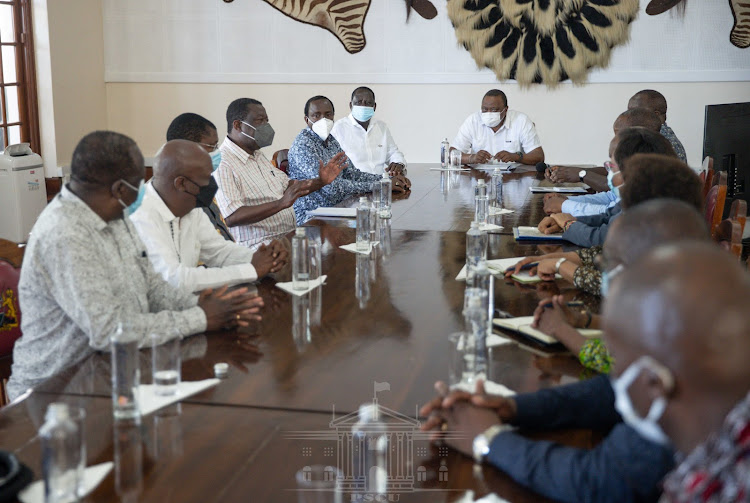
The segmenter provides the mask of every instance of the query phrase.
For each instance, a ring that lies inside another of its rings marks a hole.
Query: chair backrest
[[[744,233],[747,215],[747,202],[744,200],[737,199],[733,201],[730,209],[729,218],[730,219],[739,223],[740,224],[742,233]]]
[[[713,158],[709,157],[706,157],[703,162],[702,169],[700,176],[703,183],[703,196],[705,200],[709,191],[712,185],[714,176],[713,162]]]
[[[20,268],[16,267],[5,259],[0,259],[0,356],[12,354],[13,347],[16,340],[21,337],[21,318],[20,305],[18,297],[18,284],[20,277]]]
[[[272,159],[272,165],[285,173],[289,172],[288,171],[288,149],[282,149],[274,153]]]
[[[741,225],[737,222],[730,219],[725,219],[718,224],[716,231],[715,240],[723,246],[727,248],[732,254],[736,256],[738,260],[741,260],[743,247],[742,242],[742,232]]]
[[[715,237],[717,227],[722,220],[727,191],[727,172],[716,172],[714,178],[714,184],[708,192],[705,201],[705,218],[711,232],[712,237]]]
[[[21,266],[25,250],[25,246],[20,246],[18,243],[0,238],[0,258],[4,259],[17,267]]]

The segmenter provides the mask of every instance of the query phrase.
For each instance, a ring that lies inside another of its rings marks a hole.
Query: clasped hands
[[[504,150],[497,153],[494,156],[485,150],[481,150],[474,154],[470,155],[468,164],[483,164],[493,159],[503,162],[521,162],[521,156],[516,153],[511,153]]]
[[[516,404],[513,398],[486,394],[482,380],[478,380],[473,394],[462,390],[450,390],[444,382],[438,381],[435,385],[438,396],[423,406],[419,412],[428,419],[420,426],[421,431],[432,431],[431,440],[436,441],[443,441],[448,445],[468,456],[473,456],[473,441],[476,436],[485,431],[491,426],[512,421],[516,415]]]
[[[566,229],[566,225],[570,222],[576,221],[576,218],[567,213],[555,213],[542,219],[538,226],[539,231],[544,234],[548,234],[559,233]]]

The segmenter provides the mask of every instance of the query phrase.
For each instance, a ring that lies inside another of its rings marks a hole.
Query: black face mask
[[[218,186],[213,176],[211,176],[208,185],[204,186],[200,186],[188,178],[192,183],[199,187],[199,191],[198,194],[190,194],[197,198],[196,199],[196,208],[200,208],[209,207],[212,203],[215,196],[218,190]]]

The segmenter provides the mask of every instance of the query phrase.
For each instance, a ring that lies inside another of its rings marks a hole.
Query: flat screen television
[[[750,102],[744,103],[709,105],[705,107],[704,137],[703,148],[703,159],[710,155],[714,160],[714,169],[727,172],[728,185],[724,216],[727,217],[732,203],[735,199],[748,200],[748,194],[750,179]]]

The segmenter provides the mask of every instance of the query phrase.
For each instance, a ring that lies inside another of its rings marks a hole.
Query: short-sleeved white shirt
[[[497,132],[482,123],[481,112],[476,112],[469,116],[461,126],[452,146],[465,153],[472,154],[484,150],[493,156],[503,150],[512,153],[520,152],[528,153],[542,145],[533,123],[527,115],[513,110],[508,110],[505,121]]]

